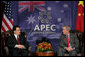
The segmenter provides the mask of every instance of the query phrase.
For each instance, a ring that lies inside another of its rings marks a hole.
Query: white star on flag
[[[26,21],[30,23],[28,24],[32,23],[32,25],[35,21],[36,22],[34,18],[35,18],[35,16],[33,17],[32,15],[29,17],[28,18]]]

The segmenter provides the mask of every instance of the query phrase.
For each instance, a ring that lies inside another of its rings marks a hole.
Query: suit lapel
[[[70,34],[70,42],[72,46],[73,38],[73,37],[71,33]]]
[[[71,32],[70,34],[70,43],[72,43],[72,37],[73,39]]]
[[[67,46],[67,38],[65,34],[64,37],[64,42]]]
[[[13,39],[17,44],[17,40],[13,34]]]

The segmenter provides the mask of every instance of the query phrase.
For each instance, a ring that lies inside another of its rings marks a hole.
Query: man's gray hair
[[[66,30],[69,31],[71,30],[71,27],[69,25],[66,25],[62,27],[66,27]]]

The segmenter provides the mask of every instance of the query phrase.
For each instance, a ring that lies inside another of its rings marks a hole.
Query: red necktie
[[[69,48],[69,39],[67,34],[67,42]]]
[[[18,35],[17,38],[18,44],[20,44],[20,40]]]

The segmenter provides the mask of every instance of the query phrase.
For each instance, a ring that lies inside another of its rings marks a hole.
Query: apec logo
[[[55,27],[57,26],[55,25],[47,25],[41,24],[43,25],[38,26],[40,25],[36,25],[34,29],[34,31],[44,31],[42,30],[49,31],[56,31]]]
[[[37,25],[35,26],[34,31],[45,31],[43,30],[48,31],[56,31],[55,27],[57,26],[53,24],[54,25],[50,25],[48,24],[52,18],[50,12],[42,11],[43,12],[39,12],[39,16],[38,19],[39,19],[41,23],[44,23],[40,25],[41,26]]]

